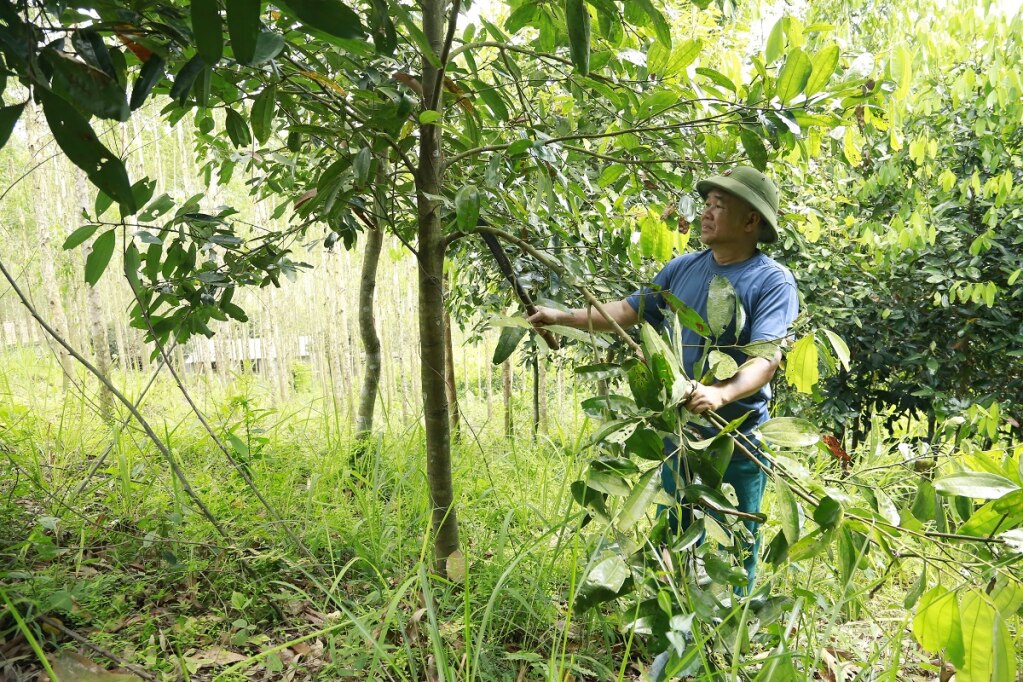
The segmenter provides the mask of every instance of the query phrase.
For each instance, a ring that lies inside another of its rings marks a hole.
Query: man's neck
[[[719,265],[729,265],[742,262],[751,258],[756,254],[757,248],[755,244],[749,247],[745,246],[723,245],[716,247],[710,247],[715,261]]]

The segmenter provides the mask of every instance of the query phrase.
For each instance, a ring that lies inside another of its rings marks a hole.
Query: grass
[[[0,365],[0,584],[8,608],[0,616],[0,676],[28,680],[62,650],[79,649],[103,666],[132,663],[159,679],[267,679],[492,680],[636,680],[654,657],[642,640],[623,633],[613,610],[576,616],[568,603],[589,559],[593,533],[580,530],[569,490],[586,458],[583,418],[570,400],[556,408],[548,437],[504,439],[497,408],[487,421],[482,400],[462,405],[468,427],[454,445],[453,466],[466,568],[464,580],[446,580],[431,571],[423,434],[417,423],[394,423],[359,456],[349,434],[338,430],[334,404],[310,389],[278,405],[258,376],[242,375],[225,384],[194,379],[193,388],[220,436],[234,435],[235,453],[279,514],[311,551],[316,561],[304,558],[260,506],[168,384],[158,381],[143,408],[228,536],[222,537],[194,510],[155,449],[134,427],[115,428],[97,419],[88,399],[72,391],[62,399],[55,368],[22,350]],[[856,580],[846,583],[829,554],[766,574],[774,594],[790,594],[800,603],[783,651],[756,651],[703,662],[701,679],[751,679],[759,663],[789,655],[801,679],[925,679],[939,668],[909,642],[901,601],[915,577],[900,567],[888,575],[883,556],[862,556]],[[911,492],[884,468],[874,479],[899,506]],[[892,460],[892,450],[877,439],[862,452],[862,468]],[[832,461],[805,461],[812,476],[826,482],[837,475]],[[102,651],[82,649],[50,621],[86,637]],[[146,377],[125,374],[117,379],[138,393]]]

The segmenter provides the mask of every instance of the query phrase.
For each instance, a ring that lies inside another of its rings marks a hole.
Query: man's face
[[[708,193],[701,219],[701,241],[708,246],[717,246],[755,244],[757,240],[760,216],[746,201],[722,190],[715,188]]]

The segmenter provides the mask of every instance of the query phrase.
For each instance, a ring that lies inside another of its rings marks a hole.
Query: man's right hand
[[[595,308],[583,309],[575,309],[564,311],[538,305],[536,312],[526,319],[534,326],[539,327],[550,325],[562,325],[585,330],[591,326],[596,331],[611,331],[613,327]],[[637,313],[626,300],[620,300],[607,303],[603,306],[607,314],[619,325],[625,329],[638,323],[639,319]]]

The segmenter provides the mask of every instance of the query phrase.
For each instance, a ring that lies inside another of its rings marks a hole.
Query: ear
[[[751,208],[745,227],[748,231],[754,234],[759,234],[761,225],[763,218],[759,211]]]

